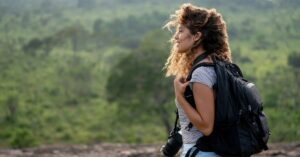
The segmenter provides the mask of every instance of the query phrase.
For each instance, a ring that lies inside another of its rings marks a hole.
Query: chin
[[[177,53],[188,53],[188,49],[177,49]]]
[[[185,51],[177,51],[177,53],[181,53],[182,54],[187,52]]]
[[[177,43],[177,45],[174,45],[173,48],[175,52],[180,53],[187,53],[189,49],[184,48],[180,47]]]

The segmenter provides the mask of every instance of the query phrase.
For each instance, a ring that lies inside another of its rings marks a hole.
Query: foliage
[[[171,86],[172,85],[170,79],[166,79],[162,70],[165,61],[167,57],[167,44],[166,42],[167,38],[161,35],[162,31],[157,31],[147,34],[140,44],[140,47],[135,50],[129,55],[120,60],[120,62],[112,68],[110,78],[109,76],[106,91],[108,100],[114,102],[118,102],[121,116],[120,120],[130,120],[130,123],[135,122],[141,122],[145,109],[149,117],[153,117],[152,120],[158,121],[154,118],[157,115],[164,124],[167,130],[170,131],[172,126],[169,121],[169,116],[172,110],[170,106],[166,106],[167,102],[172,101],[173,93]],[[129,114],[127,116],[121,113]]]
[[[163,1],[155,0],[144,1],[130,0],[113,0],[109,1],[99,0],[28,0],[24,1],[16,0],[0,0],[0,129],[0,146],[17,148],[36,146],[40,144],[63,143],[123,142],[132,143],[151,143],[164,141],[171,126],[174,118],[173,112],[175,108],[172,84],[172,78],[165,78],[162,70],[170,49],[167,42],[171,35],[161,29],[170,15],[184,1],[178,0],[167,0]],[[229,40],[234,62],[238,63],[242,69],[247,79],[256,83],[262,96],[266,113],[269,119],[272,133],[271,138],[272,142],[300,140],[299,109],[300,102],[299,81],[299,59],[300,13],[298,0],[274,0],[270,1],[252,0],[232,0],[228,1],[212,0],[201,0],[193,3],[197,5],[208,7],[214,7],[221,12],[226,22],[229,34]]]

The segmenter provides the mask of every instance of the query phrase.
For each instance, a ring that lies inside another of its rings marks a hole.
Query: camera
[[[182,141],[182,136],[180,132],[179,133],[180,128],[179,127],[175,127],[172,132],[171,132],[169,136],[166,144],[162,146],[161,150],[160,150],[162,154],[163,155],[167,157],[174,157],[182,146],[183,142]]]

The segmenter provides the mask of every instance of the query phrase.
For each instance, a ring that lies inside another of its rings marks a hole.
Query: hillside
[[[173,33],[161,28],[184,0],[149,0],[145,1],[133,0],[39,0],[0,0],[0,143],[0,147],[7,148],[22,148],[56,144],[120,143],[137,144],[151,144],[165,141],[173,123],[175,106],[172,85],[172,78],[165,78],[162,69],[169,53],[170,46],[168,42]],[[200,0],[190,2],[200,6],[216,8],[223,16],[226,22],[228,30],[233,59],[242,69],[246,79],[255,82],[262,96],[264,104],[264,110],[268,117],[272,134],[270,138],[270,143],[300,141],[300,69],[300,52],[299,48],[300,40],[300,0]]]

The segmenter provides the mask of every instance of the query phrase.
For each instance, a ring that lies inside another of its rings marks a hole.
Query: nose
[[[174,34],[174,38],[177,42],[179,40],[179,36],[178,33],[176,33]]]

